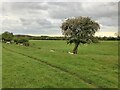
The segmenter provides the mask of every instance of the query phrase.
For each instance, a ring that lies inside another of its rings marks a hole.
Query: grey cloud
[[[80,16],[83,12],[81,5],[83,3],[78,3],[74,2],[70,3],[72,2],[63,3],[65,2],[57,2],[53,3],[49,3],[49,10],[47,11],[51,14],[49,14],[52,18],[61,19],[67,18],[73,16]]]
[[[43,12],[41,12],[47,9],[47,3],[41,3],[37,2],[39,3],[35,2],[36,3],[28,2],[18,2],[20,3],[16,2],[11,2],[13,3],[8,2],[4,2],[2,6],[3,15],[12,15],[10,14],[15,15],[16,15],[20,17],[22,17],[26,15],[29,16],[35,15],[40,14],[38,15],[43,14]]]
[[[40,25],[47,26],[45,25],[49,26],[47,25],[51,25],[53,24],[49,21],[45,19],[37,19],[36,22]]]
[[[42,3],[37,2],[39,3],[35,2],[36,3],[32,2],[19,2],[21,3],[16,2],[8,3],[10,2],[5,2],[4,1],[3,6],[7,6],[6,5],[12,9],[14,10],[18,9],[16,10],[25,9],[30,9],[35,10],[39,9],[46,10],[47,8],[47,7],[46,3],[44,3],[40,2]],[[5,8],[4,7],[4,9],[5,9]]]
[[[33,22],[31,20],[27,20],[23,18],[20,18],[21,21],[23,25],[29,25]]]
[[[32,25],[34,26],[43,27],[41,28],[46,28],[50,27],[50,28],[54,27],[54,24],[53,24],[49,21],[47,19],[35,18],[20,18],[21,22],[23,26],[28,26],[28,27]]]
[[[108,17],[104,18],[105,17],[99,19],[99,21],[100,23],[106,26],[117,26],[118,24],[118,18],[117,17],[113,17],[107,18]]]
[[[59,26],[60,26],[62,20],[63,20],[66,18],[76,16],[74,17],[81,16],[88,16],[98,21],[103,25],[102,29],[109,26],[112,27],[116,27],[117,25],[117,17],[118,13],[117,7],[117,3],[110,2],[102,3],[104,2],[99,3],[91,2],[18,2],[14,2],[12,3],[7,2],[3,3],[3,9],[2,7],[3,13],[3,15],[6,16],[10,17],[13,16],[17,17],[18,22],[14,20],[10,19],[11,20],[4,20],[4,22],[5,22],[3,27],[5,27],[7,24],[7,29],[13,30],[14,32],[25,33],[45,33],[50,34],[61,33]],[[15,25],[20,27],[18,28],[20,29],[16,29]]]
[[[112,2],[106,3],[100,2],[102,3],[94,2],[95,3],[91,2],[82,3],[80,2],[74,3],[68,2],[70,3],[66,3],[60,2],[62,3],[55,2],[57,3],[50,3],[51,6],[48,12],[49,12],[51,17],[54,18],[59,19],[57,18],[62,19],[69,17],[76,16],[74,17],[81,16],[88,16],[100,22],[100,24],[104,25],[105,26],[117,26],[118,20],[117,22],[118,18],[117,17],[118,15],[117,2]],[[55,9],[52,9],[53,8]]]
[[[49,10],[49,12],[51,16],[51,17],[56,18],[62,18],[62,19],[67,17],[74,16],[90,16],[96,18],[105,17],[109,17],[117,15],[117,3],[97,3],[99,2],[95,3],[96,2],[92,3],[91,2],[87,3],[89,2],[84,3],[80,2],[74,2],[76,3],[70,2],[66,3],[60,2],[61,3],[57,2],[55,3],[50,3],[52,4]],[[55,9],[52,9],[53,8]]]

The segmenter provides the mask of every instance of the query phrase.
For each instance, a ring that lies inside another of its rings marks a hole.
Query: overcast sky
[[[99,33],[105,34],[105,33],[109,34],[113,32],[117,32],[118,28],[118,3],[116,2],[3,2],[2,5],[2,15],[4,16],[0,16],[0,20],[2,20],[2,32],[7,31],[13,32],[15,34],[21,34],[40,35],[60,35],[62,34],[60,28],[61,24],[65,18],[71,17],[76,16],[74,17],[83,16],[88,16],[92,18],[94,20],[100,23],[101,30],[100,28]]]

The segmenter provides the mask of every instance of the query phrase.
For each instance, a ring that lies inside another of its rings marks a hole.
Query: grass
[[[59,87],[66,88],[72,88],[70,87],[77,88],[75,87],[84,88],[91,88],[95,87],[96,88],[100,87],[105,88],[117,88],[118,86],[118,42],[116,41],[109,41],[105,42],[105,41],[95,44],[85,45],[80,45],[78,55],[71,55],[67,53],[67,52],[72,50],[73,46],[74,45],[66,45],[66,41],[53,41],[51,40],[47,41],[33,40],[35,41],[30,41],[31,46],[29,47],[14,45],[9,45],[3,44],[3,55],[3,87],[26,87],[51,88],[49,87],[56,88],[61,88]],[[50,52],[51,49],[55,50],[55,52]]]
[[[2,43],[0,41],[0,89],[2,89]]]

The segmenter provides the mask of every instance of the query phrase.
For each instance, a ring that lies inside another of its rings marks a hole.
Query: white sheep
[[[6,44],[10,44],[10,42],[6,42]]]
[[[52,48],[50,51],[51,52],[55,52]]]
[[[74,54],[72,52],[68,52],[70,54]]]

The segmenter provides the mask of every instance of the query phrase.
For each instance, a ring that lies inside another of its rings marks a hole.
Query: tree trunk
[[[75,42],[75,46],[73,50],[73,54],[77,54],[79,43],[80,42],[76,43]]]

